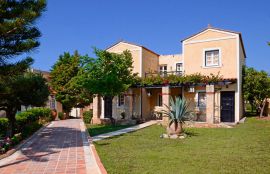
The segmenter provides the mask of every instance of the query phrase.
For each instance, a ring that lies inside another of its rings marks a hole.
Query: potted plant
[[[121,114],[121,119],[125,119],[126,115],[126,113],[125,112],[121,112],[120,116]]]
[[[168,116],[169,118],[169,123],[167,129],[167,134],[170,135],[181,135],[179,134],[183,133],[183,128],[182,126],[185,121],[189,119],[189,115],[190,111],[188,110],[189,104],[185,98],[176,97],[175,100],[172,98],[170,98],[170,106],[165,105],[166,109],[167,110],[163,110],[163,114]]]
[[[52,109],[51,111],[52,119],[55,120],[57,116],[57,110],[56,109]]]

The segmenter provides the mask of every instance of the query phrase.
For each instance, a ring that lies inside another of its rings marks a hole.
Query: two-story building
[[[203,75],[220,74],[223,79],[220,83],[212,84],[204,84],[196,85],[192,87],[167,85],[159,86],[144,86],[131,88],[125,93],[119,96],[115,96],[112,100],[96,96],[93,101],[93,121],[98,124],[100,120],[112,117],[116,119],[121,119],[121,113],[125,112],[126,118],[136,117],[141,119],[148,120],[153,118],[153,114],[165,105],[169,105],[169,100],[170,96],[179,96],[184,97],[190,101],[190,109],[194,111],[194,121],[211,123],[230,122],[238,122],[243,115],[242,80],[242,68],[245,63],[246,56],[241,33],[215,28],[208,26],[207,28],[191,36],[186,38],[181,41],[182,47],[182,54],[161,55],[143,46],[132,43],[121,41],[105,49],[110,52],[120,53],[127,49],[132,53],[134,70],[133,71],[143,78],[152,73],[158,73],[162,75],[166,74],[185,75],[200,73]]]

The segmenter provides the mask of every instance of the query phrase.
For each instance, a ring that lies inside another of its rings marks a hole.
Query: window
[[[55,96],[51,95],[51,99],[49,100],[50,108],[52,109],[56,109],[56,103]]]
[[[183,63],[176,63],[176,73],[181,75],[183,71]]]
[[[207,67],[216,66],[220,66],[220,59],[219,50],[213,50],[209,51],[205,51],[205,66]]]
[[[181,63],[176,63],[176,71],[179,72],[183,71],[183,64]]]
[[[122,94],[118,96],[118,106],[120,106],[124,105],[124,95]]]
[[[160,68],[160,74],[162,75],[166,75],[167,73],[167,65],[161,65]]]
[[[198,107],[206,107],[206,93],[204,92],[198,92]]]

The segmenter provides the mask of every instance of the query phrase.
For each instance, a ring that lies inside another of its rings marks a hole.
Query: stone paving
[[[93,174],[101,172],[95,159],[94,154],[90,147],[87,138],[87,134],[84,125],[82,121],[78,119],[70,119],[72,120],[57,121],[53,122],[49,125],[37,133],[21,150],[7,158],[0,161],[0,174],[86,174],[90,173]]]

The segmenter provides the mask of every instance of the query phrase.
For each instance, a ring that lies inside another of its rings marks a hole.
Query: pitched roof
[[[124,43],[136,46],[140,47],[152,53],[157,55],[158,56],[160,55],[155,52],[145,47],[146,46],[139,45],[135,43],[129,42],[122,40],[121,40],[112,45],[106,48],[105,50],[107,50],[120,43]]]
[[[243,49],[244,55],[245,59],[246,58],[246,54],[245,49],[243,42],[242,36],[241,32],[237,32],[235,31],[222,29],[213,27],[209,25],[208,26],[208,27],[202,30],[197,33],[194,34],[190,36],[185,38],[182,40],[180,41],[182,42],[199,34],[209,29],[211,29],[221,31],[227,32],[231,33],[238,34],[240,38],[240,42]]]

